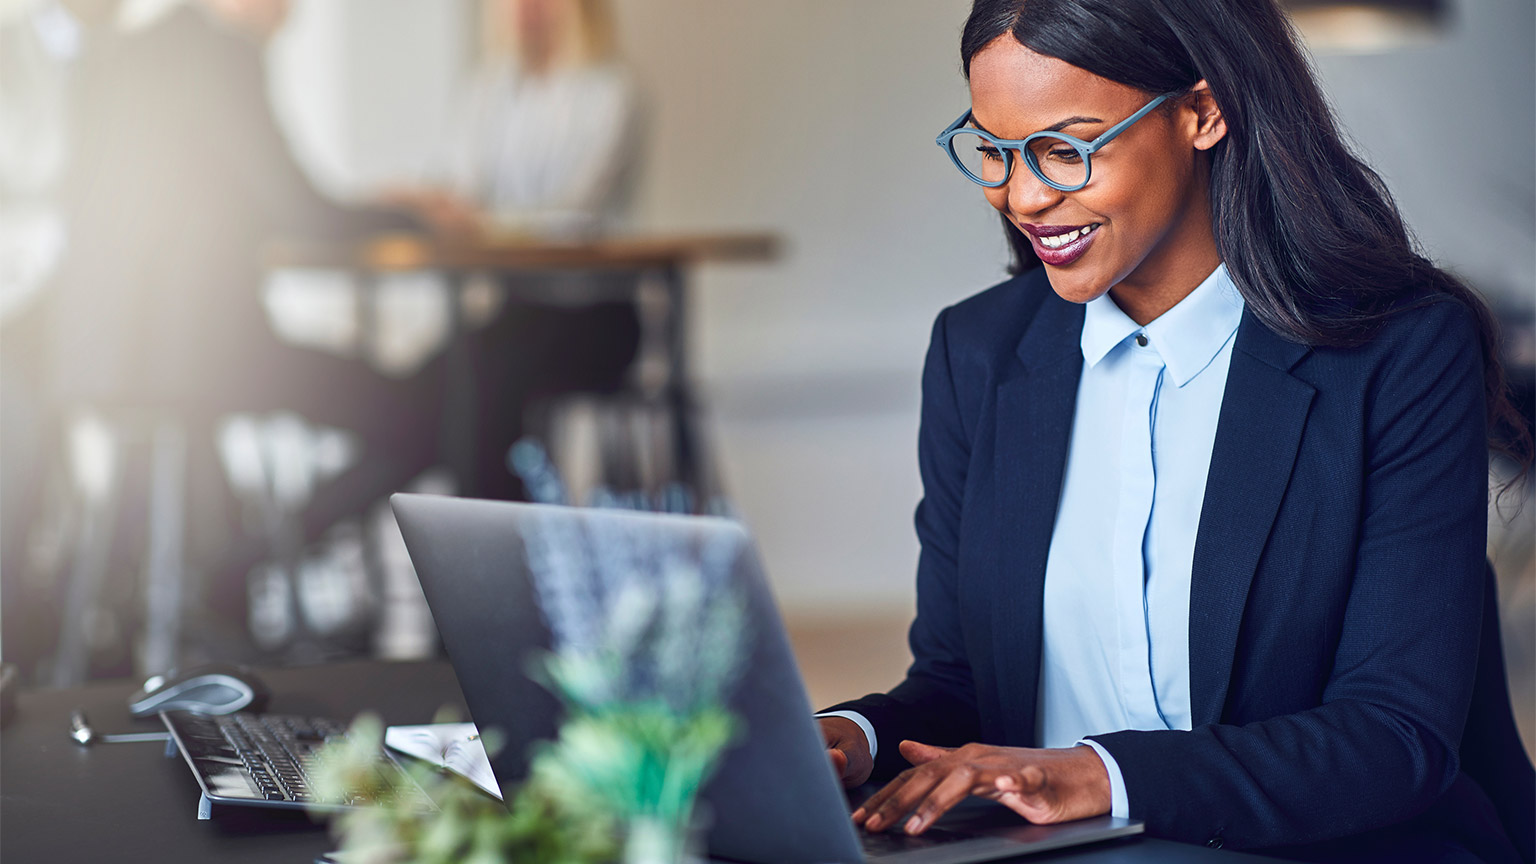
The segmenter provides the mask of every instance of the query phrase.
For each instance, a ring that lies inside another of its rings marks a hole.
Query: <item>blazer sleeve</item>
[[[1317,708],[1243,725],[1208,725],[1189,731],[1125,731],[1091,737],[1111,753],[1123,772],[1132,817],[1147,821],[1149,833],[1194,842],[1221,841],[1234,848],[1314,842],[1396,823],[1422,812],[1451,784],[1458,770],[1457,749],[1469,704],[1479,635],[1486,535],[1487,456],[1481,357],[1470,313],[1458,302],[1440,302],[1410,313],[1419,320],[1402,328],[1369,393],[1366,411],[1367,457],[1353,576],[1331,673]]]
[[[881,743],[874,768],[874,779],[888,778],[911,766],[900,755],[897,745],[905,738],[940,745],[959,745],[980,738],[974,685],[961,631],[957,587],[959,533],[970,448],[955,390],[946,325],[950,310],[943,311],[935,321],[922,379],[922,404],[919,437],[919,465],[924,493],[914,516],[921,547],[917,578],[917,613],[908,635],[914,661],[903,681],[887,693],[871,695],[826,709],[856,711],[869,720]]]

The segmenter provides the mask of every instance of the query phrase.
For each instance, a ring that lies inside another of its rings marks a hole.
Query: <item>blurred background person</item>
[[[449,125],[424,172],[431,185],[395,191],[387,199],[408,205],[441,233],[513,233],[540,240],[588,239],[623,228],[640,162],[641,113],[636,85],[618,50],[609,0],[490,0],[481,6],[483,57],[465,83]],[[635,275],[623,272],[564,269],[502,276],[496,284],[478,283],[473,295],[489,299],[481,314],[490,323],[472,337],[478,440],[473,488],[459,491],[481,497],[519,499],[527,495],[509,461],[509,447],[526,433],[548,438],[546,424],[530,419],[557,397],[574,392],[612,393],[624,389],[641,342]]]
[[[612,11],[608,0],[490,0],[482,5],[483,59],[467,81],[450,124],[427,171],[430,186],[396,194],[447,231],[481,227],[556,237],[614,228],[626,217],[638,161],[640,132],[638,96],[633,77],[618,55]]]

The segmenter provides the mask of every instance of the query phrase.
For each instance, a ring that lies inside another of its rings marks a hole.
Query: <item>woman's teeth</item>
[[[1040,244],[1048,248],[1054,249],[1068,244],[1088,235],[1099,227],[1099,223],[1094,223],[1060,235],[1039,237]]]

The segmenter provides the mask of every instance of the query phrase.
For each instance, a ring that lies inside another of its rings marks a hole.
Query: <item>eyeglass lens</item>
[[[951,139],[950,145],[964,171],[974,179],[987,184],[999,184],[1007,177],[1007,162],[1014,154],[1003,152],[989,140],[975,133],[962,131]]]
[[[1083,184],[1087,178],[1087,162],[1073,145],[1064,140],[1047,135],[1032,140],[1028,146],[1031,160],[1040,175],[1057,184],[1070,187]],[[963,169],[975,179],[988,184],[1000,184],[1008,175],[1007,160],[1016,158],[1017,153],[1003,153],[988,139],[978,134],[962,130],[951,139],[951,145]]]

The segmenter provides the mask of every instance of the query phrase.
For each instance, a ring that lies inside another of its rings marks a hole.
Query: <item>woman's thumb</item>
[[[942,757],[952,751],[952,748],[933,746],[910,740],[903,740],[899,745],[899,753],[913,765],[920,765]]]

